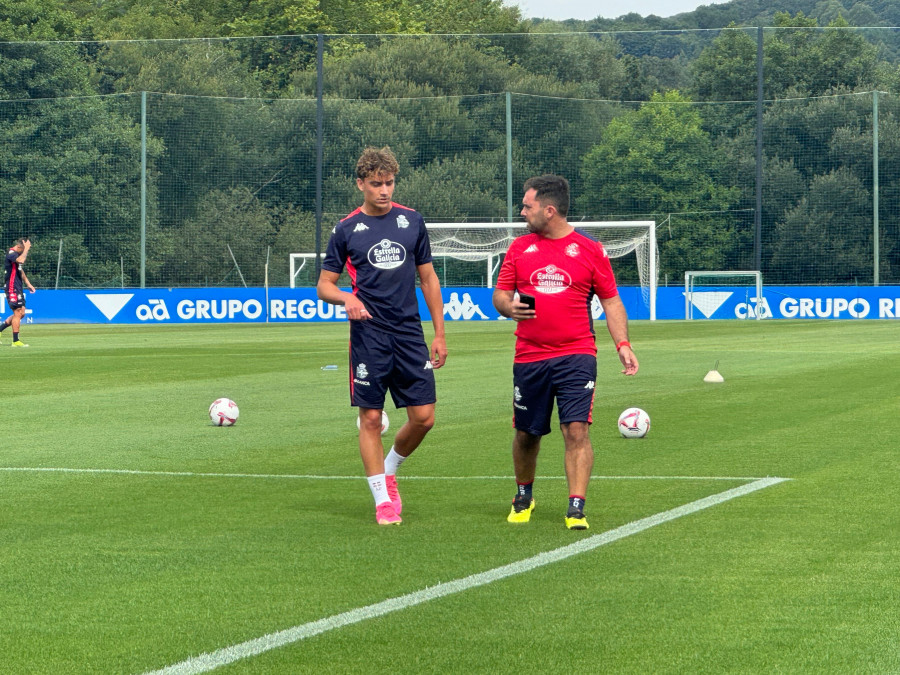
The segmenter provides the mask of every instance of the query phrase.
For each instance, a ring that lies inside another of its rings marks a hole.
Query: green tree
[[[59,239],[63,238],[66,261],[84,260],[84,266],[77,269],[66,267],[66,273],[84,283],[102,284],[121,277],[123,264],[128,281],[135,282],[139,274],[140,248],[140,131],[128,113],[129,100],[116,98],[4,103],[0,109],[18,108],[18,112],[0,121],[0,181],[0,224],[4,232],[27,234],[35,238],[35,280],[46,285],[56,274],[49,261],[55,262]],[[148,145],[148,157],[151,173],[162,147],[151,139]],[[148,235],[151,245],[159,245],[154,212],[151,208]]]
[[[584,156],[584,191],[575,201],[581,212],[593,219],[639,217],[651,216],[661,223],[669,214],[691,212],[695,215],[661,244],[661,272],[676,276],[690,268],[718,268],[731,248],[740,242],[743,233],[736,232],[723,215],[737,199],[739,190],[721,181],[721,166],[711,139],[703,129],[700,114],[685,96],[676,91],[656,95],[638,109],[615,118],[604,130],[601,141]]]
[[[92,81],[92,72],[85,59],[84,49],[75,43],[54,41],[79,39],[84,29],[83,23],[58,0],[39,1],[35,0],[0,0],[0,99],[48,98],[96,93]]]
[[[692,65],[691,69],[694,75],[694,88],[698,100],[731,101],[750,101],[756,99],[757,79],[756,65],[757,51],[756,41],[746,29],[739,29],[732,25],[721,32],[708,48],[704,49]]]
[[[533,75],[546,76],[557,82],[578,84],[577,95],[586,98],[619,98],[626,85],[628,76],[624,60],[620,60],[621,46],[614,38],[607,36],[597,39],[592,36],[575,34],[563,36],[556,34],[545,34],[535,31],[528,40],[510,40],[506,51],[513,54],[517,64]]]
[[[179,232],[178,245],[167,262],[174,263],[160,269],[155,283],[212,286],[261,286],[265,283],[266,265],[269,261],[269,284],[274,285],[289,285],[286,261],[290,253],[314,250],[314,223],[311,215],[289,207],[274,207],[264,203],[245,186],[211,191],[204,196],[196,215],[186,220]]]
[[[796,207],[788,210],[776,226],[777,246],[773,247],[767,276],[780,283],[842,283],[846,284],[871,283],[873,276],[871,197],[861,181],[847,168],[841,168],[827,174],[815,177],[810,184],[808,194],[802,197]]]

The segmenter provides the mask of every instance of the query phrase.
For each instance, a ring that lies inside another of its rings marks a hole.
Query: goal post
[[[315,286],[318,280],[314,278],[315,262],[316,253],[291,253],[289,256],[289,284],[290,288],[295,288],[298,286]],[[307,272],[301,279],[307,283],[298,283],[298,278],[303,272]],[[326,253],[320,253],[319,258],[324,259]]]
[[[704,318],[710,318],[721,305],[734,294],[734,287],[744,288],[745,303],[748,308],[747,318],[763,319],[767,311],[763,291],[762,275],[760,271],[751,270],[727,271],[685,271],[685,320],[695,319],[695,310]]]

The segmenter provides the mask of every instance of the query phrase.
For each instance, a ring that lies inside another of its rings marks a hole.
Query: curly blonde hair
[[[369,176],[385,174],[396,175],[399,173],[399,163],[388,145],[378,149],[370,146],[366,148],[360,157],[357,163],[356,168],[357,178],[364,179]]]

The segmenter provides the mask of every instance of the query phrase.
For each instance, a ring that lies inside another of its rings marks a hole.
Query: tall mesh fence
[[[5,43],[0,49],[0,242],[32,236],[29,278],[44,288],[289,285],[289,254],[322,251],[335,222],[361,203],[352,170],[365,145],[390,145],[402,164],[394,200],[416,208],[431,222],[502,222],[518,216],[523,181],[548,171],[569,177],[573,193],[570,221],[656,220],[660,285],[681,285],[685,270],[762,270],[766,284],[900,284],[900,142],[898,94],[872,87],[861,73],[855,87],[845,84],[848,60],[831,81],[814,82],[814,63],[801,72],[782,73],[784,45],[798,53],[812,45],[827,55],[849,50],[857,60],[876,49],[878,64],[896,68],[897,34],[893,29],[767,32],[761,152],[757,163],[756,29],[601,35],[402,36],[324,36],[321,167],[318,163],[317,36],[129,43]],[[443,259],[435,265],[449,285],[485,284],[483,265]],[[621,282],[638,283],[634,263],[623,259],[616,267]],[[294,281],[314,284],[313,263]],[[756,209],[757,175],[761,176],[762,209]]]

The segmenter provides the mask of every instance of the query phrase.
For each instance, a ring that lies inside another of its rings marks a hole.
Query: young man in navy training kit
[[[12,347],[27,347],[28,345],[22,342],[19,335],[21,321],[24,317],[26,312],[26,304],[23,286],[27,286],[30,292],[34,293],[35,289],[26,276],[23,267],[32,244],[28,238],[18,239],[8,252],[5,261],[5,279],[4,288],[7,303],[13,314],[0,324],[0,333],[11,326],[13,334]]]
[[[595,457],[589,435],[597,371],[596,348],[591,311],[592,296],[597,294],[603,308],[608,329],[627,376],[636,375],[639,365],[628,339],[627,314],[618,292],[609,260],[602,244],[580,233],[568,223],[569,185],[565,178],[547,174],[526,180],[521,214],[526,221],[528,233],[513,240],[503,261],[493,295],[493,304],[500,314],[517,321],[513,379],[514,436],[512,451],[517,489],[507,521],[514,524],[528,523],[535,506],[532,491],[541,437],[549,433],[554,397],[565,446],[565,471],[570,494],[564,523],[569,530],[585,530],[589,528],[585,513],[585,498]]]
[[[319,299],[345,307],[350,326],[350,404],[359,408],[360,423],[359,450],[376,507],[376,522],[381,525],[401,524],[402,502],[395,479],[398,468],[420,444],[434,424],[436,393],[434,369],[443,366],[447,357],[440,283],[433,267],[429,237],[422,216],[414,210],[391,201],[400,165],[389,148],[367,148],[357,162],[357,187],[362,193],[364,203],[337,224],[330,237],[317,286]],[[393,446],[385,458],[381,437],[382,413],[388,389],[397,408],[406,408],[407,420],[395,435]],[[430,350],[426,345],[416,297],[416,276],[435,328]],[[352,282],[352,292],[342,291],[336,283],[345,268]]]

